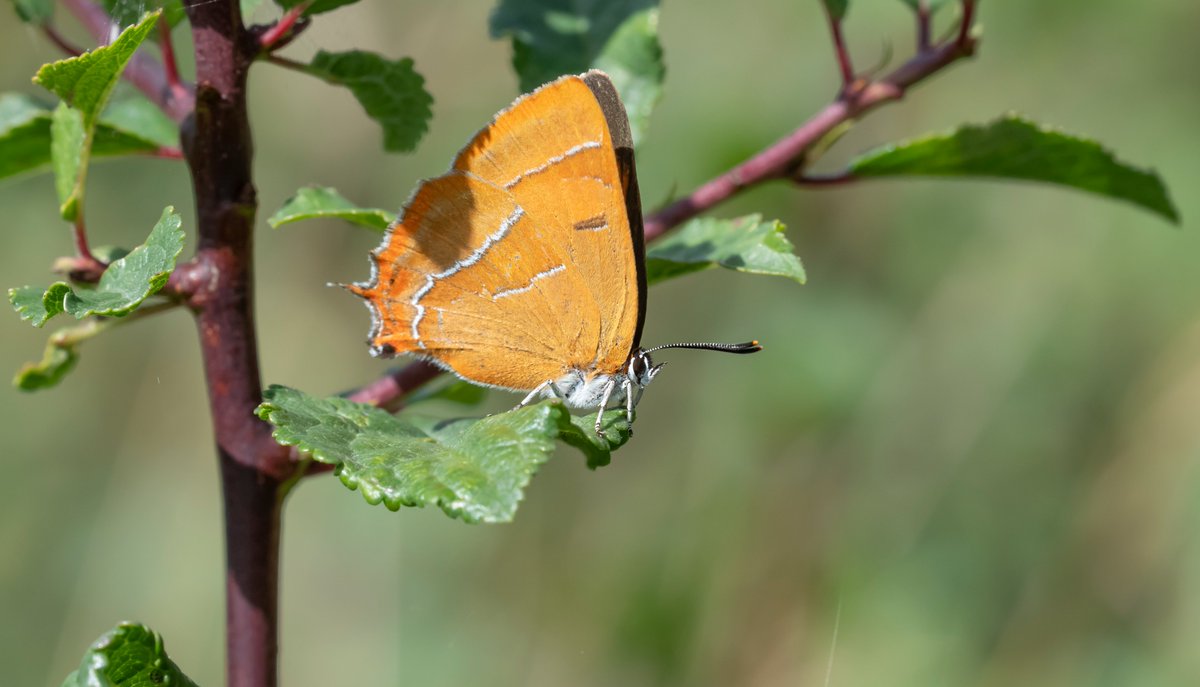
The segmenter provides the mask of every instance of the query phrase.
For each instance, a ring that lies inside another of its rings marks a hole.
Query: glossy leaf
[[[628,114],[635,142],[640,141],[648,125],[650,114],[660,98],[665,69],[658,34],[658,0],[615,0],[611,2],[577,2],[573,0],[501,0],[491,17],[490,28],[494,38],[511,37],[513,46],[513,66],[518,75],[521,90],[526,92],[565,74],[579,74],[593,67],[608,73],[621,96]]]
[[[51,165],[51,144],[52,110],[35,99],[22,94],[9,93],[0,95],[0,179],[24,173],[42,170]],[[135,97],[113,103],[97,123],[92,143],[91,154],[93,158],[153,152],[164,146],[178,146],[178,132],[173,123],[144,98]],[[169,134],[161,120],[156,120],[154,114],[146,111],[147,106],[170,124]]]
[[[9,290],[10,301],[20,316],[39,327],[58,313],[66,312],[79,319],[93,315],[117,317],[126,315],[134,310],[148,297],[164,286],[183,247],[184,234],[181,228],[181,218],[172,208],[168,207],[144,244],[134,249],[127,255],[109,265],[94,289],[75,288],[64,282],[55,283],[42,293],[39,306],[37,295],[38,289],[28,286]]]
[[[67,677],[62,687],[197,687],[167,655],[162,637],[142,624],[122,623],[96,641],[84,655],[80,668]]]
[[[358,2],[358,0],[313,0],[310,5],[304,12],[305,16],[328,12],[353,3]],[[283,8],[288,9],[300,4],[303,0],[276,0],[276,4]]]
[[[857,177],[924,176],[985,177],[1043,182],[1066,186],[1133,203],[1178,224],[1179,216],[1160,177],[1153,170],[1143,169],[1117,159],[1114,154],[1093,140],[1058,131],[1015,116],[1007,116],[982,126],[966,125],[952,131],[929,135],[878,148],[859,157],[850,164],[850,171]]]
[[[41,25],[46,23],[53,18],[54,10],[54,0],[13,0],[14,8],[18,16],[23,22],[32,24]]]
[[[784,231],[784,225],[777,221],[763,221],[759,215],[750,215],[738,219],[728,220],[709,218],[694,219],[647,248],[646,263],[648,283],[653,283],[715,266],[756,274],[783,276],[804,284],[805,275],[802,265]]]
[[[90,151],[90,143],[84,125],[82,113],[63,102],[53,112],[51,120],[51,159],[61,216],[68,221],[74,220],[78,214],[83,195],[83,189],[86,181],[87,157]]]
[[[431,115],[432,98],[425,89],[423,77],[414,70],[412,59],[388,60],[374,53],[356,50],[338,53],[319,51],[307,70],[330,83],[347,86],[370,117],[383,127],[385,151],[412,151],[425,132]]]
[[[336,218],[380,231],[384,231],[395,218],[394,214],[382,209],[358,207],[330,187],[307,187],[300,190],[266,221],[271,227],[276,228],[289,223],[318,218]]]

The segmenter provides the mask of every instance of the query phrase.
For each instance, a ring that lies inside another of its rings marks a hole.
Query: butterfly
[[[671,347],[750,353],[762,350],[757,341],[738,344],[678,343],[643,349],[639,343],[646,316],[647,293],[642,216],[629,123],[616,89],[607,75],[596,70],[557,79],[521,97],[500,113],[457,154],[449,173],[422,182],[373,255],[370,279],[346,287],[364,299],[372,316],[369,346],[375,356],[413,354],[478,385],[528,393],[518,408],[544,397],[557,397],[573,408],[597,409],[595,432],[603,437],[602,415],[611,404],[624,404],[631,432],[634,407],[664,364],[653,364],[651,353]]]

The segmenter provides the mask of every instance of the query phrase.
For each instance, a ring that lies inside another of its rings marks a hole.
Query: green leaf
[[[480,403],[486,398],[488,390],[483,387],[460,380],[455,380],[434,389],[428,385],[417,390],[405,398],[405,404],[410,407],[418,403],[431,400],[442,400],[465,405],[476,405]]]
[[[347,487],[360,490],[370,504],[382,503],[393,511],[405,506],[436,505],[449,515],[470,522],[506,522],[512,519],[526,487],[537,468],[552,456],[556,437],[583,450],[590,464],[607,464],[610,451],[626,441],[627,429],[621,430],[623,412],[609,418],[611,440],[585,436],[591,431],[589,419],[577,424],[559,401],[548,401],[484,418],[440,421],[418,419],[408,415],[399,418],[373,406],[355,403],[339,397],[317,398],[287,387],[273,386],[267,389],[257,415],[275,426],[274,437],[282,445],[295,446],[318,461],[337,466],[337,473]]]
[[[784,225],[777,221],[763,221],[758,214],[730,220],[707,218],[695,219],[648,247],[646,257],[647,279],[650,284],[719,265],[726,268],[748,273],[783,276],[804,284],[805,275],[802,265],[784,231]]]
[[[380,231],[384,231],[395,218],[394,214],[382,209],[358,207],[330,187],[307,187],[300,190],[266,221],[273,229],[289,223],[308,219],[321,218],[336,218]]]
[[[1095,141],[1045,127],[1011,114],[982,126],[966,125],[952,131],[928,135],[886,146],[868,152],[851,162],[850,171],[857,177],[879,177],[907,175],[988,177],[1046,182],[1070,187],[1130,202],[1178,223],[1180,218],[1160,177],[1152,170],[1139,168],[1121,161]]]
[[[577,74],[594,67],[608,73],[621,96],[626,108],[635,142],[640,141],[648,125],[650,114],[660,98],[665,69],[658,34],[658,0],[614,0],[610,2],[580,2],[576,0],[501,0],[491,17],[490,30],[494,39],[511,36],[513,45],[513,66],[518,75],[521,90],[526,92],[565,74]]]
[[[51,127],[51,152],[61,206],[60,213],[66,221],[75,221],[82,203],[87,167],[98,117],[128,61],[152,29],[162,10],[145,15],[139,24],[126,28],[111,44],[68,59],[44,65],[33,80],[58,95],[64,101],[53,113]]]
[[[162,9],[164,17],[169,26],[174,26],[187,17],[181,0],[99,0],[101,4],[117,26],[124,27],[137,23],[146,11]]]
[[[86,161],[90,148],[84,126],[82,113],[63,102],[54,110],[51,121],[51,157],[61,216],[68,221],[73,221],[78,215],[85,183],[87,166]]]
[[[51,164],[52,128],[53,113],[49,107],[33,98],[22,94],[0,94],[0,179],[43,169]],[[178,146],[178,131],[174,124],[144,98],[135,97],[125,100],[114,102],[102,116],[95,129],[91,153],[91,157],[104,157],[153,152],[162,146]],[[69,157],[74,148],[68,147],[60,153]],[[163,121],[171,127],[169,137]]]
[[[564,443],[577,449],[584,454],[588,467],[593,469],[608,465],[611,461],[611,453],[626,443],[631,436],[630,426],[626,418],[625,409],[612,409],[604,413],[601,425],[604,431],[604,436],[598,436],[594,430],[595,414],[591,413],[584,415],[570,415],[570,426],[560,428],[560,438]]]
[[[96,641],[84,655],[79,669],[67,677],[62,687],[197,687],[167,655],[162,637],[142,624],[122,623]]]
[[[18,16],[23,22],[40,25],[46,24],[49,20],[53,18],[54,8],[54,0],[13,0],[14,7]]]
[[[328,12],[353,3],[358,2],[358,0],[313,0],[312,4],[304,11],[304,15],[307,16]],[[276,4],[286,9],[290,9],[295,6],[300,4],[303,0],[276,0]]]
[[[116,317],[127,315],[135,309],[148,297],[164,286],[183,247],[184,234],[181,228],[181,218],[172,207],[167,207],[145,243],[108,266],[95,288],[77,290],[65,282],[55,283],[42,294],[40,307],[36,302],[38,289],[29,286],[9,290],[10,302],[21,317],[39,327],[56,314],[66,312],[79,319],[93,315]]]
[[[432,98],[424,88],[424,78],[413,69],[413,59],[388,60],[377,54],[358,50],[338,53],[322,51],[317,53],[308,68],[309,72],[329,82],[349,88],[369,116],[383,127],[385,151],[412,151],[426,130],[431,111]]]
[[[27,363],[20,368],[13,379],[13,386],[25,391],[33,391],[56,386],[61,380],[76,364],[78,356],[73,346],[59,346],[48,342],[42,360],[36,363]]]
[[[181,144],[178,125],[158,107],[143,96],[137,94],[112,101],[101,116],[94,148],[94,154],[98,155],[101,144],[100,137],[102,131],[109,129],[118,134],[159,147],[177,147]]]
[[[848,9],[848,0],[822,0],[828,12],[832,18],[839,21],[843,19]],[[911,0],[914,2],[917,0]]]
[[[153,29],[161,11],[155,11],[144,16],[140,22],[126,29],[110,44],[74,57],[44,65],[39,70],[33,81],[56,94],[68,104],[82,113],[85,127],[91,129],[130,58]]]

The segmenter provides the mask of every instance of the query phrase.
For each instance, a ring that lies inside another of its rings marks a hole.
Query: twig
[[[971,41],[971,33],[976,6],[976,0],[962,0],[962,16],[958,40],[959,46],[967,46]]]
[[[843,89],[848,90],[852,88],[855,80],[855,76],[849,52],[845,42],[842,27],[842,20],[834,16],[829,6],[825,4],[825,10],[828,21],[843,84]]]
[[[312,75],[311,71],[308,64],[295,60],[274,54],[268,54],[264,59],[269,63],[291,70]]]
[[[90,249],[83,217],[81,211],[72,224],[72,233],[76,255],[79,261],[77,268],[86,271],[93,269],[103,272],[105,265],[94,256]]]
[[[258,42],[264,52],[269,52],[280,49],[288,44],[308,26],[310,22],[302,15],[313,2],[307,1],[296,5],[290,9],[275,23],[261,30],[258,36]],[[259,28],[255,27],[252,32]]]
[[[931,12],[928,4],[928,0],[919,0],[918,6],[916,11],[917,23],[917,44],[919,52],[926,52],[931,46],[931,39],[932,23]]]
[[[149,55],[139,51],[130,60],[122,74],[123,78],[132,84],[176,122],[181,122],[194,110],[194,94],[192,88],[186,85],[178,92],[171,87],[162,64]],[[97,43],[102,44],[109,40],[112,27],[111,19],[104,8],[89,0],[61,0],[64,8],[77,18]]]
[[[147,154],[150,156],[164,159],[179,160],[184,159],[184,155],[182,150],[178,148],[162,146]]]
[[[159,20],[160,40],[160,48],[163,58],[163,66],[167,84],[176,99],[187,97],[191,94],[188,87],[184,85],[178,70],[171,34],[171,28],[165,17]]]
[[[83,50],[66,40],[57,30],[53,25],[46,23],[41,27],[46,37],[65,53],[71,56],[77,56],[82,54]]]
[[[960,35],[968,38],[945,44],[915,56],[880,80],[873,81],[842,95],[788,135],[736,167],[701,185],[690,194],[647,216],[644,222],[646,241],[653,240],[671,228],[715,206],[751,186],[775,179],[803,177],[806,153],[819,143],[831,132],[884,104],[902,99],[909,88],[974,52],[975,44],[968,27],[961,30]],[[971,12],[964,12],[964,22],[971,20]]]
[[[402,397],[442,374],[442,370],[432,364],[424,362],[417,362],[390,372],[376,381],[347,394],[347,399],[360,403],[367,403],[394,411],[399,409],[399,401]]]

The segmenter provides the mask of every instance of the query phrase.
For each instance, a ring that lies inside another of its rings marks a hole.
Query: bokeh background
[[[281,659],[283,684],[522,685],[1193,685],[1200,682],[1200,256],[1197,137],[1200,5],[1186,2],[983,2],[981,53],[862,122],[821,163],[826,171],[870,145],[1014,111],[1093,137],[1163,174],[1186,221],[1181,230],[1123,204],[1062,190],[998,183],[908,180],[812,191],[779,184],[754,190],[713,214],[761,213],[784,220],[810,275],[808,285],[712,270],[653,290],[645,341],[762,339],[767,351],[749,359],[680,351],[639,408],[638,437],[597,473],[566,448],[538,474],[513,525],[469,527],[434,510],[385,511],[327,476],[304,483],[289,499],[284,526]],[[34,394],[0,390],[0,660],[7,685],[58,685],[93,639],[120,619],[140,619],[164,634],[171,656],[201,685],[223,683],[223,587],[219,491],[193,325],[180,311],[114,331],[84,346],[79,367],[58,389]],[[347,92],[265,64],[251,75],[257,177],[264,218],[302,184],[331,184],[360,204],[398,209],[417,179],[439,174],[465,139],[517,94],[507,44],[487,39],[488,2],[365,2],[321,18],[286,54],[357,48],[414,58],[436,100],[431,130],[414,156],[383,155],[380,134]],[[817,1],[666,2],[660,19],[669,79],[638,162],[647,206],[689,190],[787,132],[836,93],[836,71]],[[330,394],[375,378],[386,366],[366,355],[367,312],[326,282],[362,278],[376,235],[338,223],[308,223],[273,232],[262,223],[256,243],[264,380]],[[169,202],[182,208],[192,230],[187,172],[179,162],[128,159],[93,166],[87,212],[94,243],[137,244]],[[71,249],[48,175],[0,184],[3,286],[46,283],[51,259]],[[847,34],[861,68],[911,53],[911,16],[896,0],[853,2]],[[58,53],[9,14],[0,21],[0,88],[36,93],[29,76]],[[46,333],[0,316],[0,370],[40,356]],[[483,410],[502,409],[518,399],[498,392]]]

